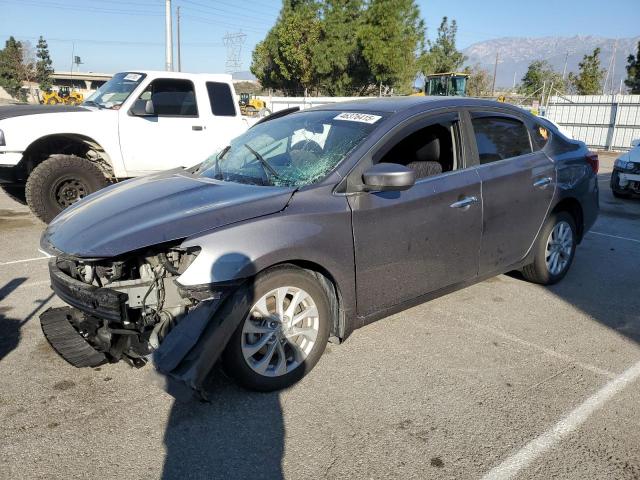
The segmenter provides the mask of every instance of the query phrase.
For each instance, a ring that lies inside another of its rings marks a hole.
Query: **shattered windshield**
[[[257,125],[233,140],[230,145],[204,162],[195,173],[200,176],[228,181],[261,185],[301,187],[317,182],[329,174],[351,150],[363,141],[381,119],[381,114],[354,112],[326,111],[311,111],[292,114]]]
[[[85,100],[84,105],[110,109],[118,109],[133,91],[142,81],[146,76],[145,74],[132,72],[122,72],[116,74],[107,82],[103,85],[95,92]]]

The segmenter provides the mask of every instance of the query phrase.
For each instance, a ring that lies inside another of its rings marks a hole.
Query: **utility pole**
[[[565,55],[564,66],[563,65],[562,79],[565,80],[566,73],[568,60],[569,52],[567,51]]]
[[[165,0],[165,35],[166,33],[165,42],[166,55],[165,70],[168,71],[173,71],[173,53],[172,30],[172,15],[171,0]]]
[[[180,22],[180,6],[178,6],[177,9],[177,13],[176,17],[177,21],[177,71],[181,73],[181,45]]]
[[[613,77],[612,72],[615,68],[615,60],[617,45],[617,38],[614,43],[612,54],[609,63],[608,67],[602,90],[603,96],[606,92],[606,87],[609,80],[611,73],[611,79],[612,89],[613,91]]]
[[[495,92],[495,88],[496,82],[497,71],[499,56],[499,52],[496,52],[496,57],[494,67],[493,80],[492,85],[492,89],[491,96],[493,96]]]

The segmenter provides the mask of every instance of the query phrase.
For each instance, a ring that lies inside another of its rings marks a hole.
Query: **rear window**
[[[235,116],[236,114],[234,99],[229,84],[218,82],[206,82],[212,114],[216,116]]]
[[[479,157],[480,164],[484,164],[519,156],[527,154],[532,152],[530,140],[528,131],[524,123],[516,119],[507,117],[497,116],[474,115],[472,120]]]
[[[532,134],[532,140],[536,149],[539,150],[543,149],[549,141],[551,135],[551,131],[545,126],[539,123],[535,123],[533,127]]]

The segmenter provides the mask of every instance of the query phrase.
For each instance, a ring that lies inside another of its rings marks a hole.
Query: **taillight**
[[[599,170],[599,161],[598,154],[594,152],[589,152],[585,157],[587,161],[591,167],[594,173],[597,174]]]

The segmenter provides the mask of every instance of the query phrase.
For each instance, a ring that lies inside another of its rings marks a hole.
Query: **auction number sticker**
[[[130,73],[124,77],[124,80],[136,82],[141,78],[141,76],[140,74]]]
[[[340,120],[358,122],[371,124],[375,123],[382,118],[381,116],[363,113],[353,112],[343,112],[334,117],[334,120]]]

